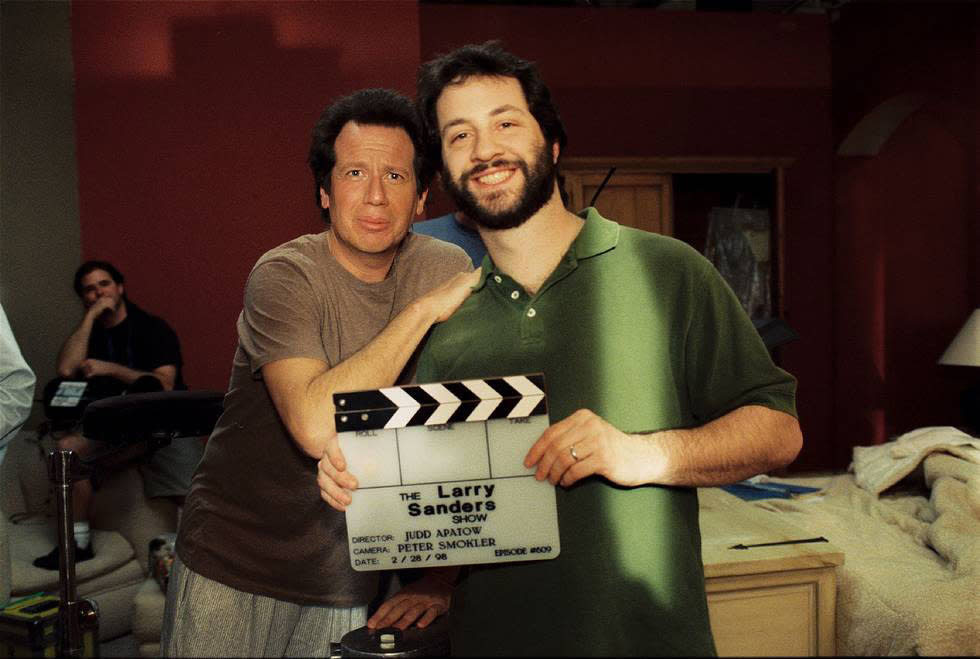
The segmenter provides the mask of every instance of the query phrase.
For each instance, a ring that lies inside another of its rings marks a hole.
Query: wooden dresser
[[[732,549],[733,544],[747,545],[810,538],[821,534],[812,530],[801,530],[784,521],[781,515],[762,510],[718,488],[701,488],[699,492],[702,550],[711,625],[719,656],[835,656],[836,567],[845,561],[842,552],[828,542],[821,542]]]

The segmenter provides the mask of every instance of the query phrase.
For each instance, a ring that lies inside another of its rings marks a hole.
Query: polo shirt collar
[[[473,292],[481,290],[484,286],[487,279],[495,269],[495,267],[488,252],[484,257],[481,266],[481,273],[479,281],[473,288]]]
[[[593,207],[588,207],[576,214],[585,220],[583,227],[549,279],[550,280],[560,271],[571,270],[575,268],[579,260],[593,257],[615,248],[618,242],[620,227],[618,223],[605,218]],[[489,253],[483,259],[480,280],[473,290],[477,291],[483,288],[488,277],[498,271]]]
[[[585,220],[585,224],[573,243],[570,252],[574,253],[576,259],[583,259],[593,257],[612,249],[617,245],[620,229],[620,225],[603,217],[594,207],[587,207],[577,214]]]

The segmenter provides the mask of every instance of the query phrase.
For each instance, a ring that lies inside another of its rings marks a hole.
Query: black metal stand
[[[78,657],[84,653],[84,633],[91,630],[96,643],[98,634],[98,611],[95,601],[77,598],[75,573],[73,487],[75,481],[90,478],[96,469],[117,469],[145,456],[179,438],[209,435],[221,413],[223,396],[221,392],[200,391],[196,392],[181,391],[132,394],[107,398],[88,404],[83,417],[83,436],[100,441],[109,448],[82,461],[74,451],[63,449],[54,450],[48,457],[48,473],[56,491],[59,561],[60,606],[57,656]]]
[[[97,638],[98,614],[94,602],[87,600],[78,600],[76,591],[73,522],[73,502],[72,491],[73,483],[83,477],[84,468],[73,450],[56,450],[48,456],[49,476],[55,485],[56,495],[58,534],[60,599],[57,649],[58,655],[72,657],[83,656],[83,630],[93,630]]]
[[[81,460],[74,451],[63,449],[54,450],[48,457],[49,478],[55,486],[58,534],[60,599],[58,641],[58,656],[83,656],[84,650],[83,635],[84,631],[93,631],[96,638],[98,633],[98,610],[95,602],[87,599],[78,599],[76,589],[75,562],[73,485],[75,481],[89,479],[97,468],[119,468],[168,444],[171,440],[171,434],[154,432],[141,442],[118,446],[98,454],[86,460]]]

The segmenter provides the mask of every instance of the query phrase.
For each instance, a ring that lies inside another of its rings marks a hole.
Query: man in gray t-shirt
[[[422,212],[429,175],[423,163],[420,132],[409,100],[392,91],[375,89],[354,93],[327,107],[314,130],[310,158],[317,199],[328,227],[323,233],[298,237],[262,255],[249,275],[237,328],[239,340],[223,410],[191,485],[178,534],[176,562],[168,591],[162,646],[164,656],[298,655],[321,656],[345,633],[366,623],[367,606],[378,592],[378,573],[354,571],[349,565],[344,515],[325,504],[316,479],[318,460],[339,453],[333,421],[333,392],[386,387],[411,377],[413,355],[431,326],[448,318],[465,299],[479,278],[460,248],[407,231],[414,216]]]

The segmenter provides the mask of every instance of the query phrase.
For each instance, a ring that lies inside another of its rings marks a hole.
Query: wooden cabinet
[[[560,168],[568,208],[575,212],[591,204],[597,190],[602,189],[595,204],[601,214],[624,225],[673,236],[690,244],[699,251],[704,252],[711,208],[721,206],[737,206],[741,208],[765,208],[769,213],[770,227],[767,243],[771,297],[769,305],[771,316],[782,316],[784,270],[783,243],[785,228],[783,189],[785,169],[792,164],[792,159],[776,157],[609,157],[570,157],[562,159]]]
[[[672,202],[672,189],[670,175],[634,168],[607,178],[608,170],[589,166],[576,169],[563,169],[565,176],[565,189],[569,196],[569,208],[580,209],[590,205],[597,191],[603,185],[597,209],[605,216],[614,219],[621,224],[667,235],[673,235]]]
[[[836,654],[836,566],[843,564],[844,555],[829,542],[821,542],[733,549],[734,545],[779,542],[813,537],[814,532],[801,530],[781,520],[779,515],[759,509],[717,488],[701,488],[699,493],[703,558],[711,626],[719,656],[832,656]]]

